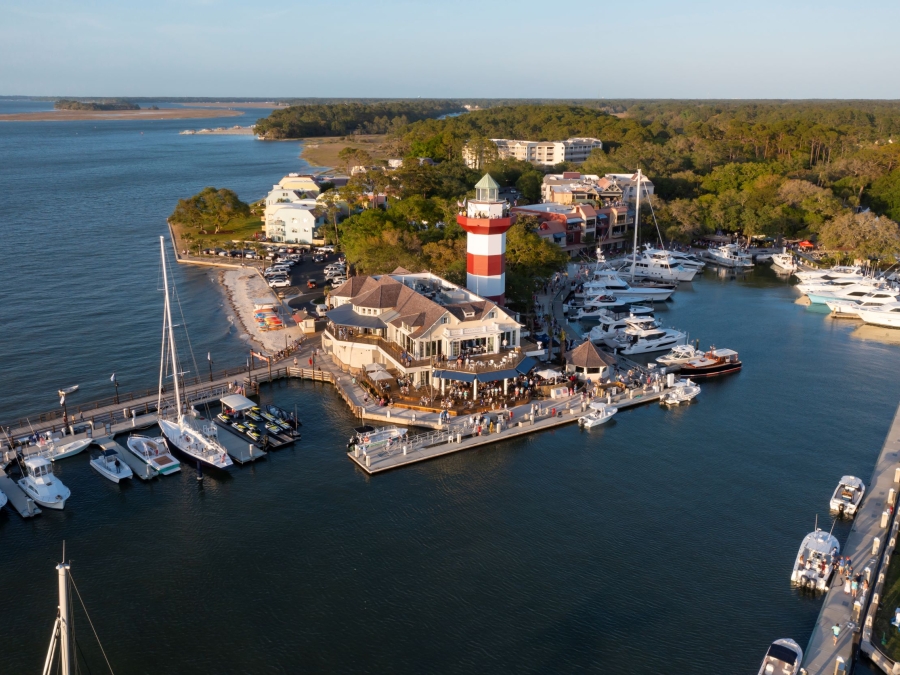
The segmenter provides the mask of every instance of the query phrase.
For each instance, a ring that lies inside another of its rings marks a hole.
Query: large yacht
[[[721,266],[736,268],[749,268],[753,267],[752,256],[736,244],[727,244],[716,247],[711,247],[705,251],[703,255],[709,260]]]
[[[645,316],[654,314],[652,306],[646,306],[638,304],[626,303],[603,304],[599,303],[595,304],[593,301],[580,309],[573,317],[580,321],[601,321],[607,318],[624,318],[631,315]]]
[[[626,327],[615,335],[604,340],[606,345],[620,353],[630,355],[669,350],[675,346],[685,344],[687,335],[674,329],[660,327],[652,317],[633,317],[626,320]]]
[[[851,318],[859,318],[859,309],[865,310],[882,306],[888,304],[896,303],[900,297],[900,292],[887,289],[881,289],[864,295],[856,299],[845,299],[847,298],[827,300],[826,304],[833,314]]]
[[[825,304],[830,300],[858,300],[872,292],[881,288],[880,284],[871,280],[863,280],[857,283],[831,282],[825,285],[810,285],[804,284],[798,285],[798,289],[802,287],[806,288],[805,292],[811,304]]]
[[[900,303],[895,302],[882,305],[878,307],[873,307],[868,309],[858,308],[857,315],[866,323],[881,326],[895,328],[900,328]]]
[[[816,270],[798,271],[793,274],[802,282],[816,280],[827,281],[849,277],[858,278],[863,276],[863,269],[858,266],[835,266],[827,270]]]
[[[648,301],[666,301],[675,290],[667,288],[660,288],[638,287],[632,286],[624,280],[614,270],[596,270],[592,280],[585,282],[581,291],[576,292],[576,298],[581,292],[581,297],[589,297],[601,295],[614,295],[618,300],[627,302]]]
[[[680,264],[666,251],[651,249],[643,252],[639,258],[625,262],[620,271],[627,276],[677,282],[691,282],[699,271],[695,268],[686,268]]]
[[[663,251],[668,254],[669,258],[686,269],[691,268],[701,271],[707,267],[705,263],[694,255],[678,251]]]

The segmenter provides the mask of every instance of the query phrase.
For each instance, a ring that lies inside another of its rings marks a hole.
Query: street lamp
[[[212,361],[210,352],[209,351],[207,356],[209,368],[209,374],[210,382],[212,382],[213,381],[212,368],[213,361]]]

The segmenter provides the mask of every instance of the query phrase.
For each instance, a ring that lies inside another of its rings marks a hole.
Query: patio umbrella
[[[366,364],[365,369],[367,373],[371,373],[377,371],[385,371],[386,369],[384,365],[379,363]]]
[[[535,374],[540,377],[546,379],[552,379],[561,376],[561,373],[555,370],[547,368],[536,372]]]
[[[377,370],[370,374],[370,378],[374,381],[378,381],[394,379],[392,378],[394,377],[384,370]]]

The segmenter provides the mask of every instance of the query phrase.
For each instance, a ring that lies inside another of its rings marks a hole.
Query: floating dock
[[[866,615],[866,605],[870,599],[876,607],[884,573],[879,573],[879,565],[886,546],[890,546],[889,537],[896,538],[896,525],[892,525],[893,509],[900,486],[900,467],[898,463],[900,443],[900,408],[898,408],[878,459],[864,498],[840,555],[850,557],[855,570],[869,578],[870,588],[869,597],[864,597],[857,605],[851,595],[844,593],[842,579],[836,576],[834,584],[827,592],[815,626],[804,654],[803,666],[808,675],[831,675],[836,672],[836,664],[842,663],[849,669],[855,636]],[[863,630],[862,650],[873,647],[866,634],[871,634],[871,620],[875,610],[874,605],[868,613]],[[841,627],[841,632],[836,644],[833,638],[832,628],[835,624]]]
[[[0,488],[6,495],[8,499],[8,503],[24,518],[32,517],[41,513],[41,509],[36,504],[1,468],[0,471]]]
[[[246,440],[240,437],[223,427],[218,432],[218,441],[226,450],[233,459],[240,464],[252,462],[266,456],[267,453]]]
[[[149,480],[159,475],[157,470],[141,460],[126,448],[108,437],[94,439],[94,443],[105,450],[114,450],[118,455],[120,460],[130,467],[134,475],[143,480]]]

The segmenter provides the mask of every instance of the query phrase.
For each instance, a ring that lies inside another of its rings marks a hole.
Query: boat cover
[[[767,656],[777,659],[788,664],[793,665],[797,659],[797,655],[795,651],[783,645],[777,644],[772,644],[768,651]]]
[[[249,399],[239,394],[233,394],[223,397],[220,401],[223,406],[235,411],[244,411],[256,407],[256,403]]]

